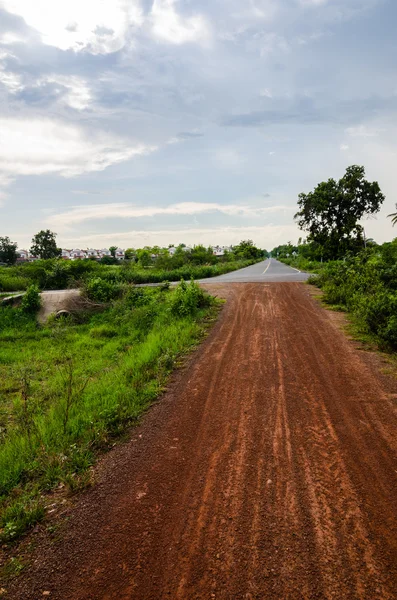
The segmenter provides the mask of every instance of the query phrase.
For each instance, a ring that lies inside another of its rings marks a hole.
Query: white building
[[[97,250],[95,249],[89,248],[91,249],[87,249],[86,254],[88,259],[89,258],[99,258],[99,255]]]
[[[83,250],[79,249],[72,249],[70,253],[70,258],[73,260],[79,260],[87,258],[87,256],[85,252]]]
[[[17,251],[18,255],[19,255],[17,260],[21,261],[25,261],[29,260],[29,252],[26,250],[19,250]]]
[[[212,249],[214,255],[220,257],[220,256],[224,256],[225,252],[230,252],[232,251],[232,247],[228,246],[213,246]]]

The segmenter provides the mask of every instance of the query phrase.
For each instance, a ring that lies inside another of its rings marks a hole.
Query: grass
[[[91,279],[99,277],[103,280],[121,284],[126,283],[160,283],[164,281],[175,281],[207,278],[216,276],[249,266],[263,259],[235,260],[228,262],[224,262],[220,259],[214,264],[195,265],[190,263],[177,267],[171,265],[169,269],[159,268],[154,264],[147,268],[141,267],[134,263],[126,262],[120,265],[104,265],[92,260],[70,261],[64,261],[60,259],[44,260],[8,267],[0,267],[0,293],[26,290],[32,284],[37,285],[40,290],[52,290],[79,287]]]
[[[131,290],[105,308],[103,312],[84,316],[83,322],[77,323],[68,320],[62,323],[54,321],[45,326],[38,325],[33,317],[10,307],[0,308],[0,541],[9,544],[44,518],[50,493],[62,484],[72,494],[90,484],[89,474],[97,453],[109,447],[115,438],[138,419],[163,390],[169,374],[183,356],[196,346],[216,310],[216,303],[193,283],[173,290],[157,288]]]

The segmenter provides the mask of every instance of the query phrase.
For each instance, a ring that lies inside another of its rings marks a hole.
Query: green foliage
[[[103,311],[88,315],[84,323],[68,322],[53,322],[44,327],[38,325],[32,315],[10,307],[0,307],[0,511],[0,541],[11,542],[42,518],[44,511],[41,503],[47,492],[62,484],[71,494],[89,484],[89,468],[93,463],[96,453],[111,446],[115,437],[136,420],[163,389],[168,375],[178,358],[200,339],[204,329],[201,319],[208,315],[208,301],[196,284],[186,284],[180,298],[180,292],[154,287],[146,288],[122,287],[123,294],[112,302],[105,305]]]
[[[32,239],[32,245],[30,251],[36,257],[44,259],[48,259],[60,257],[62,252],[60,248],[57,247],[56,242],[56,234],[47,229],[48,230],[42,230],[35,235]]]
[[[7,237],[0,237],[0,263],[5,263],[11,265],[15,264],[17,257],[17,244],[13,242]]]
[[[149,266],[152,262],[151,252],[147,249],[145,248],[137,251],[137,255],[138,263],[141,267],[145,268]]]
[[[210,305],[211,297],[202,290],[199,285],[192,280],[188,285],[184,280],[181,280],[174,293],[171,304],[172,313],[180,317],[195,315],[199,309]]]
[[[233,248],[233,252],[236,257],[240,259],[246,260],[264,258],[264,252],[258,248],[254,246],[253,240],[244,240],[238,245]]]
[[[119,264],[119,261],[113,256],[104,256],[100,259],[100,263],[104,265],[115,265]]]
[[[309,233],[308,241],[316,244],[321,251],[321,257],[326,260],[342,258],[348,251],[356,253],[364,247],[364,236],[363,229],[359,222],[362,217],[374,214],[378,212],[385,198],[381,191],[377,182],[368,182],[365,178],[365,169],[361,166],[354,165],[347,168],[344,176],[338,181],[330,179],[317,185],[313,192],[299,194],[298,205],[299,209],[295,216],[299,227]]]
[[[38,501],[21,500],[19,499],[7,505],[0,517],[0,541],[4,543],[14,540],[27,530],[30,529],[43,519],[45,511],[43,505]]]
[[[368,248],[357,255],[349,255],[342,261],[331,261],[322,265],[318,265],[318,275],[312,278],[311,282],[319,286],[324,291],[324,299],[328,304],[335,305],[350,312],[355,322],[363,333],[367,333],[377,337],[380,343],[392,349],[397,349],[397,239],[381,246]]]
[[[22,299],[21,306],[22,311],[26,313],[34,314],[40,309],[41,303],[41,299],[39,290],[36,285],[30,285],[27,289]]]
[[[136,252],[133,248],[129,248],[125,250],[125,260],[133,260],[136,256]]]
[[[22,291],[26,290],[29,285],[29,280],[23,277],[17,276],[4,272],[0,274],[0,291],[5,292]]]
[[[87,298],[95,302],[106,303],[111,301],[120,296],[122,290],[121,285],[110,281],[105,280],[99,277],[95,277],[86,281],[83,290]]]
[[[117,259],[107,256],[98,262],[89,259],[72,261],[57,259],[40,260],[30,263],[25,263],[9,267],[0,267],[0,292],[24,291],[30,284],[35,284],[42,290],[53,290],[80,287],[88,280],[97,277],[115,283],[160,283],[164,281],[178,281],[182,278],[186,280],[207,278],[215,276],[248,266],[260,259],[236,260],[234,253],[218,259],[212,255],[216,262],[212,264],[194,264],[185,257],[190,254],[180,249],[180,256],[176,258],[168,256],[168,251],[161,251],[154,263],[150,257],[150,263],[147,267],[143,267],[131,260],[121,264]]]

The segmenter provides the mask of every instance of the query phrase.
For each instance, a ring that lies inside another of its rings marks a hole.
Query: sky
[[[364,164],[368,180],[377,180],[387,198],[380,213],[364,222],[366,233],[380,243],[397,235],[386,215],[394,211],[397,198],[397,36],[397,4],[396,0],[179,0],[0,0],[0,236],[8,236],[22,248],[29,248],[33,234],[45,227],[57,233],[59,246],[72,248],[183,244],[227,245],[251,238],[260,247],[270,249],[289,240],[295,243],[302,234],[293,222],[299,192],[310,192],[319,181],[341,177],[349,164]]]

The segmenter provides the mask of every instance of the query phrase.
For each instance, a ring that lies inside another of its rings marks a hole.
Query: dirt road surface
[[[263,284],[232,284],[212,291],[229,294],[221,318],[188,367],[176,376],[170,390],[145,418],[143,424],[131,432],[131,441],[116,448],[100,462],[99,484],[84,494],[72,511],[61,542],[42,547],[34,565],[8,592],[13,599],[38,600],[46,590],[54,600],[148,600],[239,599],[290,600],[311,599],[388,600],[397,598],[397,540],[396,521],[397,479],[397,422],[393,392],[366,354],[356,349],[335,324],[335,320],[312,299],[308,287],[298,283]]]

